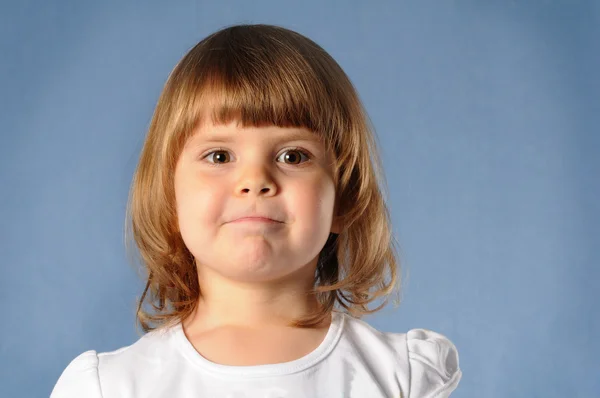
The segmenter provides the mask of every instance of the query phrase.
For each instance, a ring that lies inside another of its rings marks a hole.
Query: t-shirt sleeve
[[[63,371],[51,393],[50,398],[79,398],[83,397],[90,398],[102,398],[98,369],[98,356],[95,350],[91,350],[83,353],[73,359]]]
[[[447,398],[455,390],[462,376],[459,366],[459,358],[457,350],[453,343],[443,335],[426,329],[412,329],[407,334],[407,345],[410,369],[410,393],[409,398]]]

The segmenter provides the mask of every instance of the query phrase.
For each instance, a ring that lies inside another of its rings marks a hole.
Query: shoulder
[[[63,371],[52,391],[50,398],[72,398],[79,397],[102,398],[102,394],[98,374],[98,357],[97,352],[93,350],[89,350],[80,354],[71,361]]]
[[[130,391],[139,380],[146,378],[164,361],[168,361],[175,351],[170,345],[170,333],[156,331],[148,333],[129,346],[125,346],[113,351],[97,353],[94,349],[81,353],[70,362],[63,371],[55,385],[50,398],[71,398],[80,397],[99,398],[111,396],[116,392]]]
[[[368,360],[377,371],[385,375],[386,380],[395,380],[400,390],[404,392],[403,396],[417,398],[444,398],[449,396],[451,392],[455,390],[462,376],[459,366],[459,359],[458,352],[454,344],[445,335],[426,329],[412,329],[405,333],[393,333],[380,331],[363,320],[347,317],[346,338],[352,341],[352,346],[360,352],[361,358]]]
[[[426,329],[411,329],[406,334],[406,342],[410,371],[410,397],[434,397],[439,398],[448,397],[456,388],[462,376],[459,364],[459,357],[457,349],[450,339],[442,334]]]

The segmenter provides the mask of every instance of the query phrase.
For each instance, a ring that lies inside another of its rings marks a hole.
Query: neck
[[[236,327],[248,329],[264,329],[286,327],[293,320],[313,312],[319,308],[319,304],[315,296],[308,294],[314,286],[314,275],[316,264],[307,266],[281,280],[265,283],[243,283],[226,278],[207,267],[198,267],[199,280],[201,296],[195,310],[186,321],[184,325],[197,331],[217,329],[223,327]]]

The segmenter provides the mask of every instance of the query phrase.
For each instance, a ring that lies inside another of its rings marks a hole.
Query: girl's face
[[[235,122],[227,125],[203,124],[186,144],[177,163],[175,173],[175,191],[180,232],[187,247],[194,256],[199,268],[234,281],[254,283],[280,280],[305,267],[315,267],[318,255],[325,244],[330,232],[339,233],[338,225],[334,220],[335,189],[333,180],[332,155],[328,153],[316,134],[302,128],[258,127],[239,128]]]

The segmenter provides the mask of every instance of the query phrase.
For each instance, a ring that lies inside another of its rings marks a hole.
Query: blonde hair
[[[178,63],[169,76],[157,103],[132,182],[127,209],[126,244],[133,238],[141,256],[146,285],[137,307],[136,318],[145,332],[165,327],[186,319],[194,310],[202,293],[198,282],[196,265],[178,230],[173,177],[176,163],[186,141],[207,111],[215,124],[238,120],[245,126],[275,125],[281,127],[304,127],[319,135],[328,149],[335,154],[336,209],[342,220],[341,234],[331,234],[319,256],[313,291],[320,305],[317,311],[289,324],[296,327],[314,327],[327,317],[337,303],[355,317],[378,311],[387,303],[387,298],[399,284],[399,263],[389,213],[382,190],[386,187],[373,129],[351,81],[332,57],[316,43],[300,34],[281,27],[269,25],[237,25],[217,31],[196,44]],[[386,300],[371,311],[366,306],[381,296]],[[146,300],[151,304],[152,310],[142,308]]]

